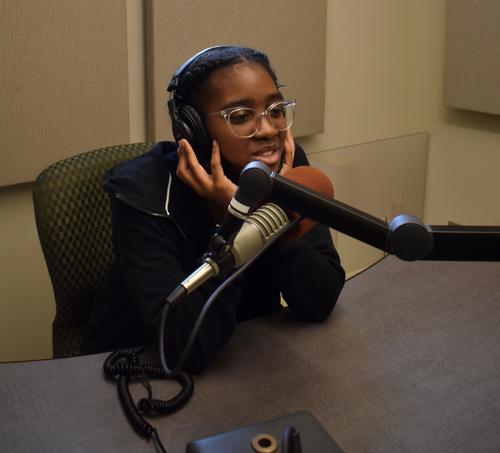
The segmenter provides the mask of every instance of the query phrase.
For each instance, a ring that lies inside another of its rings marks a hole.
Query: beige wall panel
[[[389,220],[402,213],[415,215],[422,219],[424,212],[424,204],[428,146],[428,133],[420,133],[410,135],[340,148],[308,155],[311,164],[323,170],[333,182],[336,199],[379,218]],[[335,240],[343,265],[349,275],[370,265],[383,256],[383,252],[341,233],[335,235]]]
[[[39,359],[52,357],[52,323],[55,313],[55,306],[52,288],[44,258],[40,246],[36,229],[31,195],[32,183],[0,188],[0,358],[0,362],[7,361]]]
[[[262,0],[193,0],[189,1],[167,0],[146,0],[148,68],[148,140],[158,140],[172,137],[166,107],[167,96],[166,89],[169,80],[177,68],[192,55],[207,47],[220,44],[235,44],[258,48],[268,54],[281,82],[288,86],[282,90],[286,97],[295,97],[298,103],[294,135],[300,136],[323,132],[325,77],[326,27],[326,0],[276,0],[272,1]]]
[[[447,16],[444,102],[447,106],[500,115],[500,0],[448,0],[447,5]]]
[[[53,162],[80,152],[109,145],[128,142],[129,138],[126,2],[119,0],[23,0],[1,0],[0,5],[0,36],[0,89],[2,93],[0,108],[0,186],[33,180],[41,170]]]

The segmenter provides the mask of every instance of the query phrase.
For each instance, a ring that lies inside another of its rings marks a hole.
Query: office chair
[[[138,143],[108,147],[86,152],[55,163],[40,173],[35,182],[33,189],[33,199],[37,231],[52,283],[56,306],[56,314],[53,324],[53,357],[67,357],[79,354],[82,335],[90,313],[91,302],[98,291],[113,258],[112,244],[111,213],[107,196],[101,186],[101,178],[109,169],[118,163],[141,154],[152,147],[153,143]]]

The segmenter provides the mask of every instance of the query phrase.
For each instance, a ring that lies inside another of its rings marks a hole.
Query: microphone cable
[[[159,437],[157,430],[144,418],[143,414],[152,415],[167,415],[177,411],[187,403],[194,391],[194,384],[191,377],[187,373],[180,372],[175,376],[170,376],[166,379],[173,379],[181,385],[181,391],[170,400],[160,400],[152,398],[152,390],[148,378],[161,379],[165,378],[164,372],[160,366],[140,363],[139,353],[142,349],[121,349],[114,351],[108,356],[103,365],[103,372],[110,378],[117,378],[117,388],[119,400],[126,415],[133,429],[141,436],[154,442],[156,450],[162,453],[167,453]],[[138,377],[148,393],[147,398],[141,398],[136,406],[129,389],[130,378]]]
[[[156,449],[162,453],[168,453],[159,437],[157,430],[142,415],[167,415],[177,411],[185,405],[194,393],[194,383],[190,375],[181,371],[191,351],[201,326],[208,311],[220,294],[279,238],[295,226],[303,217],[298,217],[286,224],[277,232],[270,236],[259,251],[224,280],[215,290],[207,300],[198,316],[178,362],[173,368],[169,368],[165,356],[165,347],[164,343],[165,329],[172,306],[180,301],[187,293],[182,286],[178,286],[167,298],[161,316],[159,334],[159,351],[161,366],[140,363],[139,352],[143,349],[120,349],[113,352],[108,356],[103,365],[103,372],[110,378],[117,378],[117,388],[119,400],[126,415],[134,430],[141,436],[153,441]],[[175,396],[169,400],[157,400],[152,397],[152,390],[148,379],[173,379],[181,385],[181,391]],[[148,397],[140,399],[137,405],[134,401],[129,389],[130,378],[139,378],[148,393]]]
[[[193,328],[180,357],[176,365],[171,369],[166,362],[164,341],[165,329],[170,311],[173,305],[179,301],[186,293],[177,287],[167,299],[166,303],[162,310],[160,325],[159,342],[159,351],[162,368],[166,376],[176,376],[180,369],[182,368],[190,353],[197,336],[202,323],[208,311],[219,295],[265,251],[278,239],[302,220],[301,216],[291,221],[278,232],[271,236],[257,253],[222,282],[211,295],[204,305],[196,320]]]

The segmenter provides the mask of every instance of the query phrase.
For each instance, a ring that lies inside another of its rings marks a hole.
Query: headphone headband
[[[194,61],[201,55],[211,50],[219,48],[226,48],[231,46],[223,45],[215,45],[217,46],[212,46],[204,49],[197,53],[191,57],[186,61],[177,69],[167,87],[167,91],[172,93],[172,98],[175,94],[175,90],[177,89],[182,75],[185,71],[191,64]]]

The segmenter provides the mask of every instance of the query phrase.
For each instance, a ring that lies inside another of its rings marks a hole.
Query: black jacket
[[[199,265],[199,258],[205,253],[215,225],[203,199],[176,177],[177,156],[175,142],[160,142],[146,154],[114,167],[104,178],[103,186],[110,196],[113,222],[114,263],[100,292],[93,303],[92,311],[82,344],[82,353],[93,353],[157,342],[161,311],[166,298],[179,283]],[[333,309],[344,282],[345,274],[333,245],[328,228],[318,225],[297,241],[276,243],[252,264],[245,273],[223,292],[208,312],[185,368],[195,373],[204,369],[229,340],[237,322],[265,314],[280,307],[280,291],[294,315],[304,320],[318,322],[326,319]],[[181,353],[203,304],[221,282],[213,278],[177,304],[172,312],[166,329],[165,346],[168,362],[173,364]],[[297,145],[294,166],[308,165],[304,151]]]

